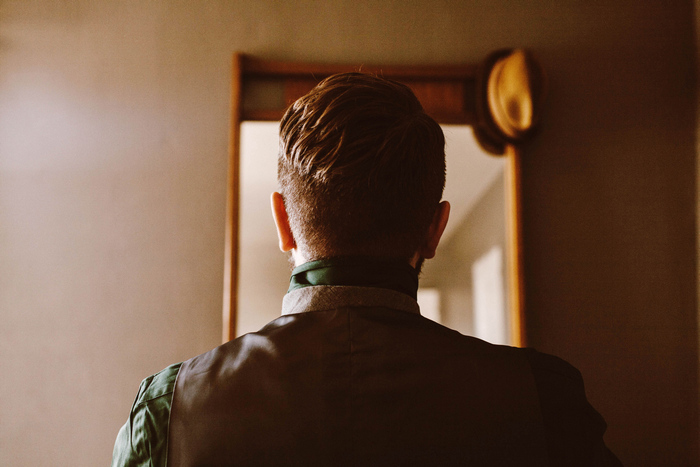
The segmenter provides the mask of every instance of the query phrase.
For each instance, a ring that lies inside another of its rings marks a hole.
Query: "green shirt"
[[[112,466],[137,466],[160,467],[166,466],[167,456],[167,446],[170,411],[175,383],[181,363],[170,366],[159,372],[143,380],[131,410],[129,418],[119,432],[114,448]]]

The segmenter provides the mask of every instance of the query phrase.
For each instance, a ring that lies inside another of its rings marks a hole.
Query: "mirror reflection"
[[[452,204],[450,220],[435,258],[424,263],[418,298],[423,315],[462,333],[476,336],[494,343],[510,343],[506,276],[507,266],[505,211],[504,159],[488,155],[478,145],[469,126],[442,125],[446,139],[447,179],[443,198]],[[244,121],[240,127],[240,206],[237,335],[255,331],[280,315],[276,312],[287,289],[291,269],[286,254],[280,253],[270,210],[270,194],[277,189],[276,174],[279,126],[277,122]]]

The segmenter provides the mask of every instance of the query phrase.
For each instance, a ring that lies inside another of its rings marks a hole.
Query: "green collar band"
[[[374,287],[390,289],[409,295],[412,299],[416,299],[418,286],[418,271],[409,264],[403,260],[366,257],[342,257],[308,262],[295,268],[292,273],[288,293],[304,287],[320,285]]]

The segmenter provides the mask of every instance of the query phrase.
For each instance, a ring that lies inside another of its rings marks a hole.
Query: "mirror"
[[[237,307],[236,336],[256,331],[272,320],[280,316],[281,303],[289,285],[290,267],[286,255],[279,250],[277,236],[270,208],[270,194],[277,189],[278,122],[251,121],[241,123],[240,182],[240,208],[238,284]],[[243,312],[242,310],[256,310],[252,312]]]
[[[511,344],[510,318],[508,313],[507,278],[506,214],[504,173],[505,169],[505,158],[491,156],[479,146],[469,126],[442,125],[446,140],[447,179],[443,198],[451,203],[450,218],[435,258],[425,261],[421,275],[418,299],[423,315],[457,331],[499,344]]]
[[[519,223],[518,155],[515,144],[528,134],[534,123],[539,105],[536,98],[540,73],[524,51],[500,51],[493,54],[480,66],[406,67],[362,67],[363,71],[373,72],[408,84],[414,91],[428,113],[444,127],[447,145],[447,182],[444,198],[453,203],[451,219],[436,258],[425,263],[418,297],[423,314],[459,331],[497,343],[524,345]],[[327,76],[344,71],[356,71],[358,67],[262,61],[236,53],[233,63],[231,132],[226,242],[223,340],[227,341],[246,332],[255,331],[279,315],[281,301],[287,289],[290,269],[285,255],[279,252],[269,205],[269,194],[276,189],[276,167],[278,122],[287,106]],[[498,112],[489,111],[489,106],[499,106]]]

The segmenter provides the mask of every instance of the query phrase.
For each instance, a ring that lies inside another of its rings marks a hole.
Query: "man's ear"
[[[287,252],[297,247],[289,224],[289,220],[288,216],[282,195],[277,192],[273,192],[271,196],[271,205],[273,217],[275,222],[279,241],[279,247],[282,252]]]
[[[439,205],[429,228],[427,240],[425,244],[419,252],[421,257],[427,259],[433,258],[435,255],[437,247],[448,222],[450,210],[450,204],[446,201],[442,201]]]

